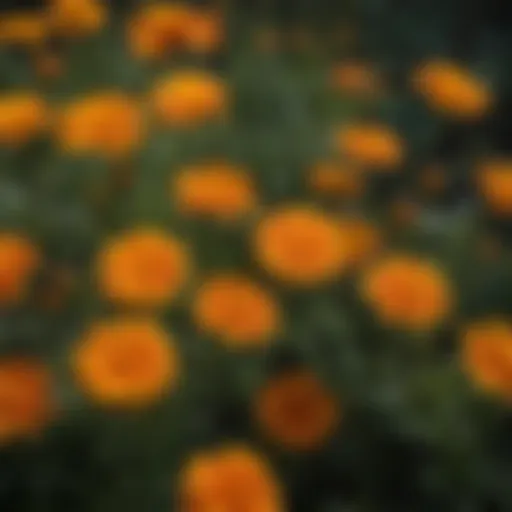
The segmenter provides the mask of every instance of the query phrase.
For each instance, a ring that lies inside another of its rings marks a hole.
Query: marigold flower
[[[157,230],[139,228],[120,235],[109,242],[99,254],[98,263],[98,272],[99,286],[104,296],[113,302],[136,307],[152,307],[165,305],[177,296],[186,281],[189,271],[189,255],[184,245],[173,236]]]
[[[493,94],[488,84],[481,78],[471,73],[471,71],[453,62],[445,60],[435,60],[422,64],[413,74],[413,86],[424,98],[430,108],[444,115],[453,117],[458,119],[469,120],[480,118],[489,112],[493,104]]]
[[[380,260],[366,270],[361,283],[361,293],[363,298],[370,306],[381,321],[387,325],[412,329],[423,329],[435,326],[445,319],[452,307],[454,298],[452,287],[444,274],[433,262],[410,255],[392,254]]]
[[[28,12],[8,12],[3,14],[0,18],[0,45],[35,46],[42,44],[45,40],[48,34],[48,27],[46,17],[39,12],[29,13]]]
[[[189,10],[186,6],[179,4],[155,3],[142,7],[128,24],[128,38],[132,52],[136,57],[150,59],[161,58],[166,54],[181,47],[189,18]]]
[[[335,398],[311,372],[304,370],[296,370],[270,379],[258,394],[255,401],[255,418],[261,429],[268,437],[288,449],[295,450],[308,450],[317,448],[325,442],[337,426],[340,418],[340,410]]]
[[[59,118],[56,131],[56,135],[63,149],[75,154],[95,153],[105,157],[119,157],[124,156],[136,148],[141,141],[143,133],[143,123],[139,105],[130,98],[119,92],[101,92],[76,100],[64,108]]]
[[[357,163],[367,167],[380,169],[388,171],[396,170],[402,163],[404,158],[404,143],[400,136],[392,129],[386,126],[375,123],[362,123],[345,126],[341,128],[335,135],[336,143],[338,148],[343,155]]]
[[[243,446],[225,446],[218,449],[199,453],[195,455],[187,462],[180,475],[178,494],[179,498],[178,509],[182,512],[214,512],[218,511],[271,512],[284,512],[285,507],[281,489],[267,461],[251,449]]]
[[[311,206],[289,205],[268,213],[260,222],[255,232],[254,243],[255,253],[258,261],[270,274],[289,284],[306,286],[322,283],[338,276],[347,266],[349,256],[337,221],[322,211]]]
[[[108,12],[106,7],[101,0],[51,0],[48,9],[49,22],[52,29],[57,34],[68,37],[83,36],[99,31],[105,24],[107,20]]]
[[[507,216],[512,214],[512,160],[504,159],[493,159],[484,163],[478,172],[477,181],[481,193],[487,205],[494,213]]]
[[[205,53],[214,51],[219,47],[223,40],[224,36],[224,30],[222,18],[218,12],[210,10],[197,8],[189,11],[187,26],[184,35],[185,45],[189,50],[200,53]]]
[[[11,357],[0,360],[0,445],[24,438],[30,437],[39,433],[48,423],[54,412],[54,403],[50,375],[45,366],[41,363],[25,357]]]
[[[12,92],[0,96],[0,144],[19,146],[29,141],[42,132],[47,125],[48,119],[48,110],[44,101],[38,94],[30,92]]]
[[[478,388],[486,392],[500,396],[507,400],[512,399],[512,326],[506,321],[499,319],[488,319],[468,325],[463,335],[461,355],[462,363],[465,371]]]
[[[205,331],[213,334],[229,347],[246,347],[257,346],[268,343],[279,327],[280,311],[277,303],[272,295],[263,287],[245,276],[236,274],[222,274],[210,278],[202,284],[197,294],[193,308],[193,312],[196,324]]]
[[[4,232],[0,234],[0,305],[3,306],[16,304],[22,300],[27,292],[40,260],[40,256],[38,250],[30,240],[18,234]]]
[[[186,167],[174,178],[171,185],[173,197],[179,211],[184,214],[193,215],[207,216],[220,220],[230,220],[238,218],[247,213],[255,207],[257,201],[255,188],[251,177],[244,169],[233,165],[220,163],[208,163]]]
[[[195,70],[190,70],[174,73],[164,78],[157,83],[154,89],[152,98],[155,111],[157,115],[164,123],[177,126],[187,126],[194,125],[219,116],[225,112],[227,104],[227,93],[225,83],[218,77],[203,71]]]
[[[179,371],[179,358],[171,337],[157,324],[150,320],[129,318],[93,323],[78,344],[72,354],[72,366],[78,383],[91,399],[102,405],[114,407],[139,407],[154,403],[175,386]]]
[[[363,194],[365,186],[365,179],[364,174],[354,169],[342,167],[333,162],[321,162],[312,167],[310,174],[309,181],[311,188],[318,193],[346,198],[358,198]]]

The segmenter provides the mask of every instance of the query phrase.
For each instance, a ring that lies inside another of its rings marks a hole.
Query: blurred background
[[[512,69],[512,6],[497,0],[348,0],[148,1],[138,0],[1,0],[0,5],[0,510],[7,512],[407,512],[507,512],[512,510],[512,445],[510,441],[512,385]]]

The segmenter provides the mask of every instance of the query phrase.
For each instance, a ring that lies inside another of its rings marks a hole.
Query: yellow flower
[[[10,357],[0,360],[0,445],[24,438],[30,437],[39,433],[52,417],[55,407],[50,376],[45,366],[39,362],[23,357]]]
[[[480,78],[459,64],[446,60],[434,60],[423,64],[413,73],[413,84],[416,90],[422,95],[429,106],[434,110],[444,115],[460,119],[477,119],[487,114],[492,107],[494,99],[490,87]]]
[[[360,123],[346,126],[340,129],[335,135],[336,143],[338,148],[342,154],[357,163],[367,167],[390,171],[396,170],[402,164],[404,157],[404,143],[400,136],[392,129],[384,125],[373,123]]]
[[[387,325],[412,329],[423,329],[436,326],[445,319],[452,309],[454,297],[452,287],[444,274],[433,262],[410,255],[398,254],[392,254],[381,259],[367,269],[363,277],[361,285],[361,293],[363,298],[370,306],[380,320]]]
[[[261,430],[272,440],[291,450],[308,450],[317,448],[323,444],[337,427],[340,417],[339,407],[335,399],[316,377],[311,372],[304,370],[296,370],[270,379],[256,397],[255,406],[255,416]]]
[[[65,107],[59,117],[56,129],[56,136],[62,148],[67,151],[77,154],[96,154],[106,157],[120,157],[129,153],[139,145],[143,136],[143,123],[139,105],[121,92],[105,92],[94,94],[74,101]]]
[[[494,213],[507,216],[512,214],[512,160],[496,158],[485,162],[478,171],[477,182],[481,193],[487,205]]]
[[[42,132],[47,126],[49,114],[48,109],[43,99],[36,93],[19,91],[8,93],[0,96],[0,144],[15,146],[21,145],[29,141]]]
[[[101,0],[51,0],[48,9],[50,27],[54,32],[60,35],[68,37],[82,36],[97,32],[105,25],[108,13],[106,7]]]
[[[30,240],[18,234],[5,232],[0,234],[0,305],[5,306],[19,303],[25,296],[28,290],[40,260],[40,256],[37,249]]]
[[[79,342],[72,354],[72,365],[77,381],[81,387],[94,401],[106,406],[117,407],[139,407],[154,403],[175,386],[179,371],[179,358],[171,337],[157,324],[150,320],[127,318],[94,323]]]
[[[337,165],[336,163],[327,161],[328,162],[320,162],[312,167],[309,177],[309,182],[312,189],[321,194],[353,199],[359,197],[364,193],[365,183],[365,179],[364,174],[355,169],[344,166]]]
[[[277,278],[289,284],[303,286],[319,284],[335,278],[348,266],[348,253],[343,241],[342,234],[337,221],[322,211],[312,206],[294,205],[288,205],[267,214],[257,226],[254,238],[254,247],[257,260],[268,272]]]
[[[193,308],[193,313],[196,324],[205,331],[214,334],[228,347],[239,348],[257,346],[268,343],[278,329],[280,321],[280,309],[273,296],[259,284],[246,277],[236,274],[222,274],[210,278],[202,284],[197,294]]]
[[[152,307],[165,305],[176,297],[184,285],[189,273],[189,256],[184,245],[173,236],[155,229],[144,229],[140,228],[120,235],[109,242],[99,254],[98,263],[98,276],[100,289],[106,298],[116,303],[137,307]]]
[[[254,185],[250,176],[244,169],[233,165],[222,163],[208,163],[190,166],[183,169],[172,182],[172,195],[179,211],[184,214],[191,215],[208,216],[220,220],[232,220],[244,215],[255,207],[257,199]]]
[[[46,40],[48,33],[48,28],[45,16],[40,13],[29,13],[28,12],[10,12],[2,14],[0,18],[0,45],[37,46],[42,44]]]
[[[224,446],[217,449],[203,452],[193,455],[182,470],[179,481],[177,511],[182,512],[218,512],[222,511],[231,512],[282,512],[286,510],[281,489],[275,477],[266,460],[251,449],[243,446]]]
[[[194,125],[216,118],[224,114],[227,106],[227,93],[225,83],[219,78],[204,71],[193,70],[174,73],[161,79],[154,88],[152,98],[153,106],[158,117],[164,123],[180,127]]]
[[[466,329],[462,338],[461,358],[464,369],[475,385],[484,391],[500,396],[507,400],[512,399],[512,326],[506,321],[499,319],[489,319],[471,324]]]

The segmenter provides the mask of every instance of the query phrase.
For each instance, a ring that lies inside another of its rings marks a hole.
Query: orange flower
[[[259,346],[268,342],[278,329],[280,318],[280,309],[271,294],[257,283],[241,275],[233,274],[221,274],[206,281],[200,288],[194,305],[193,312],[196,323],[204,330],[213,334],[229,347]]]
[[[152,404],[175,386],[178,377],[179,365],[178,355],[171,338],[158,324],[148,320],[130,318],[98,322],[91,326],[72,354],[72,366],[78,382],[87,394],[95,401],[105,406],[136,407]]]
[[[463,367],[476,386],[487,392],[501,396],[507,400],[512,399],[512,325],[500,319],[488,319],[468,326],[463,335],[462,342],[462,352],[461,356]]]
[[[348,217],[341,219],[339,225],[343,242],[347,252],[348,261],[354,265],[359,264],[365,261],[376,254],[382,246],[382,238],[381,234],[375,225],[361,218],[352,218]]]
[[[95,153],[105,157],[116,157],[123,156],[135,149],[141,141],[143,133],[142,119],[139,106],[130,98],[119,92],[104,92],[91,95],[73,102],[64,109],[59,119],[56,135],[62,147],[66,150],[76,154]]]
[[[189,13],[187,26],[184,34],[185,46],[190,50],[195,52],[204,53],[210,52],[216,50],[223,41],[224,33],[223,21],[219,13],[214,11],[202,9],[191,9]]]
[[[53,31],[60,35],[68,37],[83,36],[99,31],[106,24],[108,13],[101,0],[51,0],[48,9],[50,25]]]
[[[273,378],[266,384],[256,397],[255,408],[255,417],[261,429],[267,436],[288,449],[297,450],[306,450],[318,448],[327,440],[337,426],[340,418],[340,411],[336,400],[311,371],[297,370]]]
[[[16,304],[22,300],[27,292],[39,263],[40,257],[37,249],[29,240],[20,235],[12,233],[0,233],[0,306]]]
[[[256,194],[251,177],[243,168],[221,163],[208,163],[188,167],[182,170],[172,183],[174,199],[180,212],[186,214],[209,216],[221,220],[228,220],[235,219],[245,214],[254,208],[256,204]]]
[[[197,454],[190,459],[182,470],[179,481],[179,502],[177,508],[180,512],[215,512],[220,511],[233,512],[237,511],[250,512],[284,512],[285,507],[281,489],[274,475],[267,462],[251,449],[243,446],[227,446]]]
[[[104,295],[111,301],[131,306],[151,307],[164,305],[176,297],[186,281],[189,270],[189,260],[186,248],[181,242],[172,236],[154,229],[137,229],[120,235],[109,242],[107,246],[100,252],[98,266],[99,286]]]
[[[444,115],[460,119],[477,119],[488,113],[492,106],[493,102],[492,92],[487,84],[480,78],[474,75],[468,70],[454,62],[439,60],[433,60],[420,66],[413,75],[413,84],[416,90],[422,95],[429,106],[434,110]]]
[[[47,124],[48,118],[48,110],[43,99],[35,93],[27,92],[12,92],[0,96],[0,144],[12,145],[17,146],[25,143],[32,139],[43,131]]]
[[[313,190],[319,193],[324,194],[347,198],[356,198],[361,196],[364,191],[364,175],[354,169],[346,168],[340,166],[333,162],[320,162],[311,169],[310,177],[310,184]]]
[[[479,171],[477,178],[480,191],[489,208],[494,212],[501,215],[508,215],[512,214],[512,160],[502,159],[492,159],[484,164]]]
[[[337,277],[348,264],[348,254],[337,221],[325,213],[313,207],[297,205],[290,205],[269,213],[257,226],[254,240],[256,257],[262,266],[272,275],[290,284],[306,286],[324,282]]]
[[[355,162],[367,167],[377,168],[390,171],[394,170],[402,164],[404,157],[404,145],[403,141],[397,133],[387,126],[374,123],[362,123],[342,127],[335,136],[337,145],[342,154]]]
[[[189,18],[189,11],[185,6],[178,4],[154,3],[140,9],[128,25],[128,37],[131,49],[134,55],[140,58],[152,59],[159,58],[181,46]]]
[[[0,45],[36,46],[42,44],[45,40],[48,33],[48,29],[45,17],[38,13],[30,13],[20,12],[3,13],[0,19]]]
[[[224,113],[226,108],[227,100],[226,86],[221,79],[204,71],[190,70],[175,73],[162,79],[155,87],[153,93],[153,105],[157,115],[163,122],[171,125],[186,126],[197,124],[216,117]]]
[[[41,363],[23,357],[11,357],[0,361],[0,445],[22,438],[30,437],[40,432],[50,419],[53,413],[54,406],[51,387],[50,376],[47,370]]]
[[[430,261],[421,259],[411,255],[393,254],[379,261],[367,270],[362,280],[361,289],[362,296],[372,308],[378,317],[383,323],[397,327],[403,327],[411,329],[422,329],[435,326],[443,320],[451,310],[453,302],[453,293],[450,284],[445,276],[437,266]]]
[[[380,84],[379,77],[369,64],[355,61],[357,62],[342,62],[335,66],[332,72],[331,79],[333,87],[343,92],[366,97],[371,96],[379,92]]]

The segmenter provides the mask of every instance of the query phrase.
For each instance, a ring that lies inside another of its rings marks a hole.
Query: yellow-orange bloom
[[[143,122],[139,106],[134,100],[119,92],[102,92],[78,99],[65,107],[59,117],[56,130],[57,139],[64,150],[77,154],[98,154],[105,157],[119,157],[128,154],[138,146],[143,136]]]
[[[452,309],[454,297],[452,288],[447,278],[433,262],[410,255],[400,254],[394,254],[383,258],[367,269],[363,277],[361,285],[361,293],[363,298],[373,310],[380,321],[389,326],[413,329],[423,329],[436,326],[445,319]]]
[[[218,337],[221,342],[230,347],[250,347],[268,343],[279,327],[280,319],[280,311],[277,303],[272,295],[263,287],[245,276],[236,274],[222,274],[210,278],[201,286],[197,294],[193,308],[195,322],[202,329]]]
[[[16,304],[22,300],[28,291],[31,282],[40,260],[40,256],[38,251],[31,241],[24,237],[13,233],[0,233],[0,305],[3,306]]]
[[[98,31],[106,24],[108,12],[106,7],[101,0],[51,0],[48,9],[48,16],[50,25],[53,32],[66,37],[84,36]]]
[[[156,85],[153,91],[152,100],[154,109],[159,119],[164,123],[176,126],[188,126],[193,125],[216,118],[225,113],[227,105],[227,93],[225,83],[218,77],[204,71],[193,70],[174,73],[161,79]]]
[[[203,53],[214,51],[220,46],[224,38],[224,30],[223,21],[220,13],[211,10],[197,8],[199,9],[191,9],[188,16],[188,21],[184,36],[186,48],[194,52]]]
[[[512,327],[508,322],[498,319],[489,319],[469,325],[465,331],[462,338],[461,360],[464,369],[475,385],[484,391],[500,396],[508,400],[512,398]]]
[[[480,191],[488,207],[495,213],[501,215],[512,215],[512,160],[508,159],[492,159],[484,164],[478,172],[477,181]]]
[[[171,186],[171,191],[175,204],[180,212],[187,215],[196,215],[210,217],[220,220],[232,220],[244,215],[255,207],[257,200],[254,184],[250,175],[242,168],[233,165],[221,163],[207,163],[187,167],[181,170],[173,180]]]
[[[316,377],[311,372],[304,370],[296,370],[270,379],[256,397],[255,404],[255,417],[261,429],[269,438],[288,449],[295,450],[307,450],[314,449],[322,445],[334,431],[340,421],[340,411],[337,401]]]
[[[203,53],[214,50],[219,46],[223,38],[223,27],[222,20],[218,13],[198,8],[194,8],[180,4],[153,3],[140,9],[128,24],[128,39],[133,54],[139,58],[152,59],[159,59],[172,52],[185,49]]]
[[[72,365],[77,381],[83,390],[96,402],[106,406],[119,407],[139,407],[153,403],[159,399],[176,385],[179,371],[179,358],[171,337],[157,324],[150,320],[129,318],[93,323],[78,344],[72,354]]]
[[[29,92],[12,92],[0,96],[0,144],[11,145],[17,146],[25,143],[32,139],[43,131],[47,125],[48,119],[48,109],[44,101],[38,94]]]
[[[342,154],[355,162],[366,167],[375,168],[390,171],[396,170],[402,163],[404,158],[404,143],[402,139],[394,130],[387,126],[375,123],[361,123],[344,126],[335,134],[335,138],[338,149]]]
[[[345,198],[358,198],[363,194],[365,186],[365,181],[364,174],[354,169],[340,166],[333,162],[321,162],[312,167],[309,177],[309,182],[312,189],[317,192],[322,194]]]
[[[181,46],[183,42],[183,34],[186,29],[189,17],[189,11],[185,6],[180,4],[152,3],[140,9],[134,16],[128,25],[128,37],[131,49],[134,55],[140,58],[145,58],[149,59],[160,58]]]
[[[50,376],[45,366],[39,362],[23,357],[10,357],[0,361],[0,444],[8,443],[18,439],[30,437],[39,433],[50,420],[54,412],[55,407]]]
[[[289,205],[268,213],[260,222],[256,229],[254,240],[255,255],[259,263],[272,275],[288,284],[308,286],[321,283],[337,277],[346,267],[348,263],[348,255],[337,220],[313,206]]]
[[[473,74],[467,69],[454,62],[443,60],[434,60],[421,65],[413,74],[413,84],[416,90],[422,95],[429,106],[434,110],[444,115],[460,119],[477,119],[488,113],[493,104],[493,95],[489,86],[479,77]]]
[[[348,261],[352,264],[357,265],[366,261],[377,254],[382,245],[382,236],[377,227],[367,220],[360,218],[353,218],[347,217],[340,220],[339,225],[344,246],[346,247]]]
[[[266,460],[250,448],[235,445],[222,447],[208,451],[201,452],[191,457],[182,470],[179,481],[177,510],[181,512],[216,512],[220,511],[233,512],[283,512],[287,509],[284,504],[283,494],[274,474]]]
[[[42,44],[45,40],[48,34],[48,27],[46,19],[41,13],[29,13],[20,11],[2,14],[0,18],[0,45],[35,46]]]
[[[176,297],[184,285],[189,273],[189,256],[184,244],[173,236],[155,229],[144,229],[140,228],[120,235],[109,242],[99,254],[98,263],[98,276],[100,289],[106,298],[116,303],[137,307],[148,307],[163,306]]]

